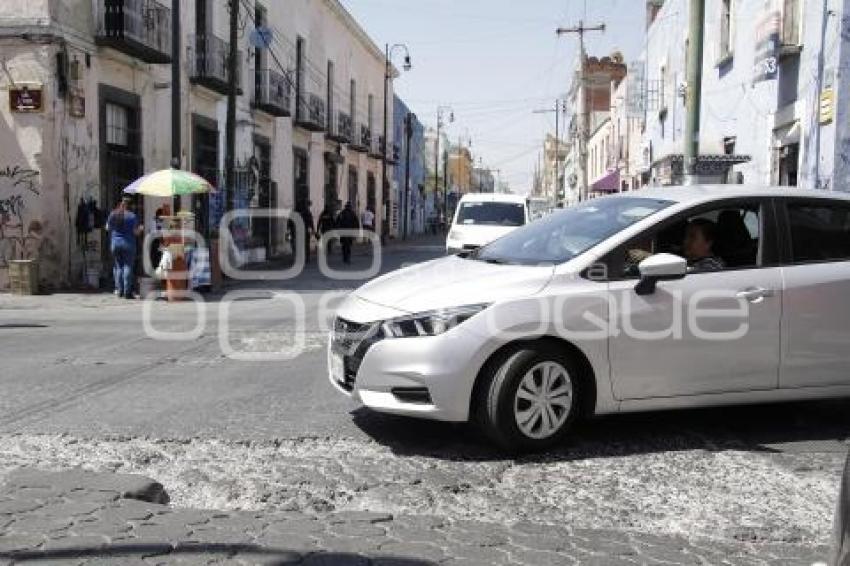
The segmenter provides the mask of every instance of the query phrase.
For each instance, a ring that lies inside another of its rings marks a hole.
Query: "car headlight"
[[[384,338],[403,338],[412,337],[435,336],[442,334],[455,327],[487,308],[490,304],[478,304],[430,311],[384,321],[381,325],[381,332]]]

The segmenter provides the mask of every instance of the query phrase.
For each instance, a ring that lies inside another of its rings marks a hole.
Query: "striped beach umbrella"
[[[125,188],[123,192],[127,194],[157,197],[170,197],[193,194],[215,192],[214,187],[207,181],[198,175],[178,169],[165,169],[141,177]]]

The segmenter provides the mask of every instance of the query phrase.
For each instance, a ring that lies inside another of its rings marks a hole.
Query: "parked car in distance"
[[[473,252],[443,258],[378,277],[348,296],[338,310],[328,349],[329,378],[335,388],[377,411],[456,422],[473,421],[498,444],[510,450],[541,450],[561,440],[578,417],[622,412],[781,401],[850,397],[850,194],[774,187],[700,186],[647,189],[583,202],[522,227]]]
[[[458,204],[447,238],[446,247],[448,255],[476,249],[491,242],[515,229],[528,223],[531,219],[527,197],[517,195],[494,193],[470,193],[463,196]]]

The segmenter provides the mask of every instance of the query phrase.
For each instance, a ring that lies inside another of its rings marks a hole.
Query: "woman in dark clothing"
[[[351,203],[348,202],[337,218],[337,229],[351,231],[360,229],[360,224],[357,215],[353,210]],[[341,243],[343,254],[343,260],[346,264],[351,263],[351,253],[354,237],[349,235],[341,237]]]
[[[317,226],[317,238],[321,239],[326,234],[336,229],[336,223],[333,211],[331,205],[326,205],[318,219]],[[327,242],[326,254],[329,255],[332,253],[333,245],[333,239],[328,239]]]

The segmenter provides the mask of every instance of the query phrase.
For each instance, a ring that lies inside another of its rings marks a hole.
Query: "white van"
[[[517,228],[530,222],[530,215],[527,197],[517,195],[492,193],[471,193],[463,196],[459,203],[447,238],[446,249],[448,254],[453,254],[468,250],[474,250],[493,241]]]

